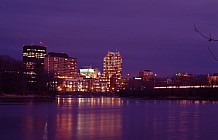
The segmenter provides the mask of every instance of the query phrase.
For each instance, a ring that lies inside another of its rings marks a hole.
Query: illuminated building
[[[87,78],[98,78],[100,74],[99,70],[97,68],[87,67],[83,67],[85,68],[81,68],[80,71],[80,75],[82,75],[86,77]]]
[[[46,55],[46,47],[41,45],[24,45],[23,48],[23,62],[24,70],[25,80],[27,83],[27,85],[28,89],[32,90],[32,89],[34,90],[32,86],[34,86],[37,81],[38,79],[39,81],[39,75],[43,72],[44,68],[44,59]]]
[[[107,87],[108,89],[106,82],[102,82],[98,79],[87,78],[77,77],[76,78],[72,78],[60,79],[62,80],[58,86],[57,89],[58,91],[67,92],[73,92],[77,91],[82,92],[107,92]]]
[[[77,91],[81,92],[85,92],[92,91],[93,87],[93,83],[94,79],[86,79],[85,77],[85,79],[77,77],[78,78],[69,78],[63,79],[62,84],[61,82],[57,88],[59,90],[57,91],[73,92]]]
[[[198,83],[196,77],[196,75],[190,74],[186,73],[188,72],[184,73],[180,73],[180,72],[176,74],[174,78],[174,84],[179,86],[190,85],[196,85]]]
[[[116,91],[117,89],[120,85],[120,81],[122,77],[122,61],[121,54],[118,52],[108,52],[104,58],[103,65],[103,71],[102,80],[100,81],[105,82],[106,82],[108,86],[106,87],[108,87],[107,91]]]
[[[59,78],[72,78],[76,76],[77,76],[77,68],[78,70],[77,62],[77,58],[72,58],[67,55],[68,54],[62,53],[58,53],[50,52],[45,58],[45,70],[46,70],[48,74],[54,75],[54,77]]]
[[[70,89],[72,89],[72,87],[66,82],[70,81],[66,79],[76,79],[74,78],[78,76],[77,70],[78,70],[77,62],[77,58],[72,58],[67,55],[68,54],[62,53],[57,53],[51,52],[47,54],[44,60],[45,66],[45,70],[49,76],[54,77],[54,81],[52,82],[55,84],[52,84],[54,89],[56,89],[59,91],[75,91]]]
[[[215,73],[211,75],[208,75],[208,81],[210,85],[218,85],[218,73]]]

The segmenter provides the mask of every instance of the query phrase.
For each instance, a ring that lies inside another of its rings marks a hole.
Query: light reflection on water
[[[107,98],[103,97],[97,98],[70,98],[64,97],[66,98],[57,97],[57,104],[58,106],[63,105],[72,105],[72,104],[77,106],[80,107],[86,107],[84,106],[93,107],[120,107],[122,106],[122,102],[124,102],[120,99],[122,98]]]
[[[56,135],[55,139],[73,139],[71,138],[82,139],[109,138],[113,135],[113,138],[119,138],[121,135],[121,116],[120,109],[122,106],[122,102],[120,98],[66,98],[62,98],[58,97],[57,100],[57,112],[56,124],[60,124],[56,126]],[[62,133],[65,132],[65,134]],[[67,113],[62,113],[65,112]]]
[[[218,102],[204,101],[170,100],[140,100],[116,98],[105,97],[93,98],[79,98],[57,97],[56,102],[50,103],[5,103],[0,105],[0,127],[1,139],[20,139],[24,140],[35,139],[41,139],[45,140],[54,139],[58,140],[61,139],[65,140],[72,139],[118,139],[122,140],[135,139],[216,139],[218,136],[217,132],[218,128],[218,122],[216,121],[218,116]]]

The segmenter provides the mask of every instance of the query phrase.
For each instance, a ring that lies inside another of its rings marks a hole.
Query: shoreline
[[[83,98],[104,97],[111,97],[128,98],[132,99],[153,100],[186,100],[207,101],[218,101],[218,88],[191,88],[187,89],[149,89],[137,91],[138,90],[132,90],[116,92],[64,92],[58,93],[54,96],[33,95],[23,94],[25,95],[7,94],[0,94],[0,102],[23,102],[34,101],[38,102],[43,101],[55,101],[57,97],[61,97]]]
[[[45,102],[43,101],[49,102],[54,101],[52,100],[56,99],[56,97],[44,96],[28,95],[24,95],[8,94],[1,94],[0,97],[0,103],[9,102]]]

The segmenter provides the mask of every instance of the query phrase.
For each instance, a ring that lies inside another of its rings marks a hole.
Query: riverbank
[[[63,96],[78,97],[86,97],[84,98],[88,97],[86,98],[91,97],[102,97],[100,96],[109,97],[119,97],[119,93],[113,92],[63,92],[59,93],[55,96],[60,96],[65,97]]]
[[[55,100],[55,97],[47,96],[31,95],[24,95],[8,94],[1,94],[0,97],[0,102],[28,102],[32,101],[35,102],[39,102],[50,101],[48,102]]]
[[[56,97],[61,97],[65,98],[69,97],[74,98],[82,98],[103,97],[115,97],[128,98],[132,98],[148,100],[201,100],[218,101],[218,88],[173,88],[175,89],[169,88],[164,88],[162,89],[150,89],[135,91],[137,90],[128,90],[117,92],[63,92],[59,93],[55,96],[50,96],[30,95],[21,95],[1,94],[0,97],[0,102],[26,102],[33,101],[38,102],[43,101],[41,102],[48,101],[55,101]]]
[[[119,93],[120,97],[140,98],[145,99],[149,99],[153,100],[157,99],[162,100],[160,99],[167,100],[165,99],[170,100],[212,100],[217,101],[218,99],[218,88],[183,88],[176,88],[172,89],[168,88],[163,88],[165,89],[149,89],[137,91],[136,90],[120,91]]]

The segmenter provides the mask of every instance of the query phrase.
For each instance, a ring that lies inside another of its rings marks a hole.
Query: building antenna
[[[41,40],[39,43],[40,45],[44,45],[44,44]]]

